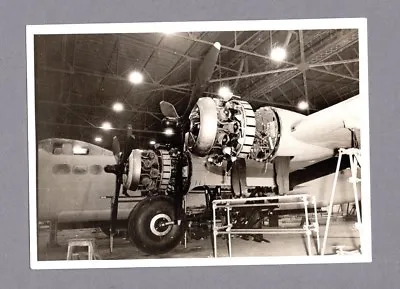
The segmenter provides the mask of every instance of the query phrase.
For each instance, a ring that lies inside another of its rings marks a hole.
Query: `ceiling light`
[[[101,127],[103,130],[110,130],[112,128],[111,123],[107,122],[104,122]]]
[[[155,145],[157,143],[153,140],[152,140],[148,143],[151,145]]]
[[[286,59],[287,53],[285,49],[281,47],[276,47],[272,49],[270,57],[272,58],[272,60],[279,62],[284,61],[282,60]]]
[[[174,132],[171,128],[167,128],[166,130],[165,128],[164,134],[167,135],[173,135],[174,133]]]
[[[130,73],[129,77],[129,81],[134,84],[138,84],[142,83],[143,79],[143,75],[139,72],[138,71],[134,71]]]
[[[123,111],[124,107],[122,103],[118,102],[116,102],[115,104],[114,102],[113,109],[114,111],[119,112]]]
[[[223,86],[221,87],[220,87],[218,91],[218,95],[226,101],[230,99],[233,95],[233,94],[229,87]]]
[[[102,142],[102,138],[100,137],[95,137],[94,141],[98,143]]]
[[[300,101],[298,104],[298,108],[301,110],[306,110],[309,106],[307,102],[305,101]]]

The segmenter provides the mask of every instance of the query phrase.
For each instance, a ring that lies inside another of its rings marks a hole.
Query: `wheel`
[[[136,213],[141,206],[146,205],[149,201],[151,197],[148,197],[144,199],[136,204],[132,209],[128,217],[128,227],[127,225],[128,237],[129,241],[135,245],[136,245],[134,241],[131,237],[132,236],[131,232],[133,232],[134,224],[133,220],[136,218]]]
[[[162,254],[166,253],[174,248],[179,244],[183,237],[185,232],[184,225],[171,225],[173,224],[163,225],[167,222],[173,221],[175,216],[174,202],[172,198],[167,196],[153,196],[141,201],[131,213],[128,220],[128,233],[133,243],[143,252],[154,255]]]

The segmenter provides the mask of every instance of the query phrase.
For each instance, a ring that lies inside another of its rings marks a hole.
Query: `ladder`
[[[358,182],[361,182],[361,178],[357,178],[357,174],[358,166],[361,167],[361,153],[360,149],[354,148],[350,148],[348,149],[339,149],[338,163],[337,164],[331,195],[330,201],[328,209],[328,213],[324,236],[321,253],[321,256],[325,254],[327,240],[329,228],[333,207],[334,198],[339,174],[339,171],[343,155],[348,155],[350,162],[351,176],[349,180],[353,187],[354,196],[356,211],[357,218],[357,222],[355,226],[358,231],[360,235],[360,246],[359,253],[361,253],[362,244],[361,223],[361,218],[358,198],[357,185]],[[344,251],[340,248],[340,254]]]

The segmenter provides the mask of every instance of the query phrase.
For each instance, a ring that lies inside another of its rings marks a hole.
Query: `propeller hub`
[[[116,175],[120,174],[121,170],[121,165],[117,164],[115,165],[107,165],[104,167],[104,171],[107,173],[112,173]]]

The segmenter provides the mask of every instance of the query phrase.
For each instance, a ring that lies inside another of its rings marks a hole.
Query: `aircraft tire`
[[[167,196],[160,195],[146,198],[147,199],[141,201],[131,213],[128,220],[128,233],[131,240],[137,248],[146,253],[153,255],[163,254],[168,252],[177,246],[183,238],[185,230],[183,225],[170,225],[163,228],[158,226],[162,222],[174,220],[174,216],[175,212],[174,207],[174,202],[172,198]]]
[[[131,236],[132,236],[131,232],[133,232],[134,226],[135,225],[133,221],[136,217],[136,213],[141,206],[146,205],[149,201],[150,197],[148,197],[144,199],[136,204],[132,209],[128,217],[128,224],[127,228],[128,232],[128,238],[131,243],[135,245],[134,241]]]

